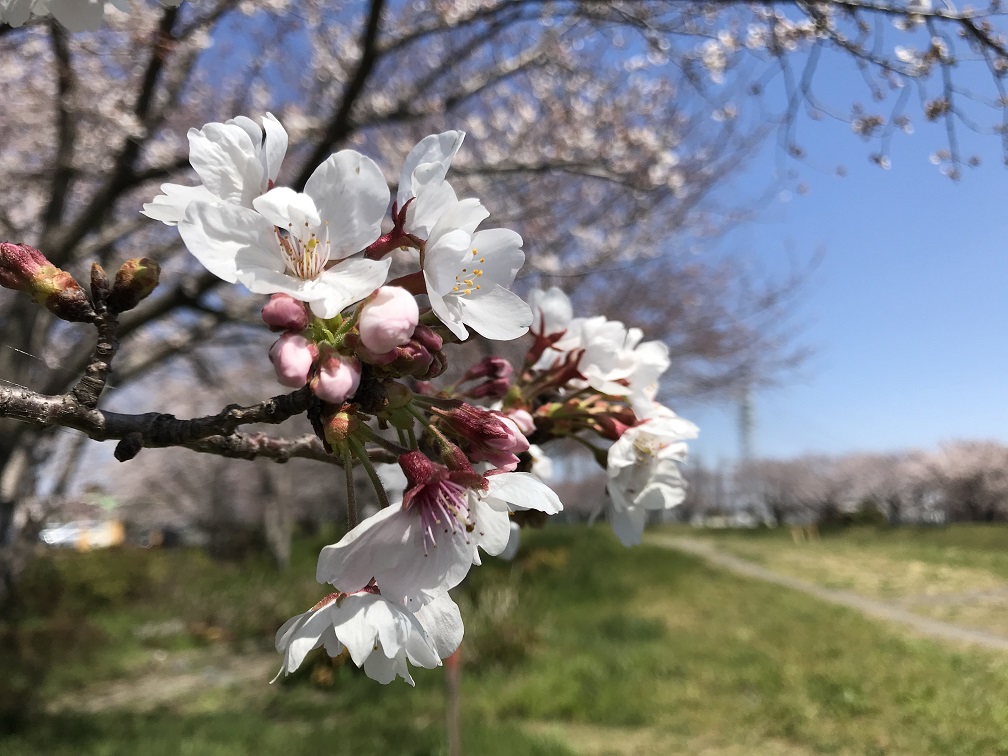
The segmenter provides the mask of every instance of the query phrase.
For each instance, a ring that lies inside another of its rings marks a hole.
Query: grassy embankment
[[[842,589],[893,602],[922,615],[1008,636],[1008,528],[996,525],[957,525],[941,528],[856,528],[824,533],[819,540],[795,544],[788,529],[749,532],[673,530],[677,534],[698,535],[711,539],[720,549],[782,573],[802,578],[828,588]]]
[[[700,561],[652,546],[623,550],[605,529],[551,528],[528,536],[517,562],[476,568],[458,596],[467,625],[462,703],[467,754],[655,753],[724,754],[880,753],[1008,753],[1008,655],[956,648],[917,638],[806,596],[710,569]],[[79,620],[95,628],[91,653],[64,655],[55,647],[55,668],[42,687],[49,709],[19,735],[0,736],[0,753],[63,754],[443,753],[443,671],[415,671],[416,690],[398,682],[386,687],[323,661],[285,684],[266,685],[279,660],[268,655],[273,631],[283,619],[311,605],[323,592],[312,580],[317,544],[301,544],[289,574],[279,576],[263,562],[221,565],[195,552],[119,552],[59,555],[58,566],[73,596],[83,596]],[[853,541],[847,545],[900,560],[939,564],[947,544],[901,535],[893,542]],[[723,536],[726,549],[756,542],[768,563],[794,545],[777,537]],[[1007,563],[973,545],[953,566],[1003,574],[991,565]],[[228,675],[251,668],[240,684],[227,686]]]

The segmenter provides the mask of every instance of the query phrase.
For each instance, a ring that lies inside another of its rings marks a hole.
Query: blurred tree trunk
[[[290,500],[288,495],[289,480],[279,479],[267,465],[260,465],[260,491],[263,507],[262,520],[266,544],[279,570],[286,570],[290,562],[293,519],[288,504]]]

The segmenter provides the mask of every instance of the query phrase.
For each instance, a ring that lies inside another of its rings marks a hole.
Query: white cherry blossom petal
[[[534,475],[522,471],[487,476],[488,489],[485,498],[492,506],[499,501],[505,503],[510,511],[533,509],[553,515],[563,510],[563,506],[558,496],[553,490]]]
[[[203,185],[189,186],[167,183],[160,186],[162,194],[157,196],[150,202],[143,205],[142,214],[154,220],[160,221],[173,227],[184,218],[187,207],[193,202],[217,202],[218,198]]]
[[[267,113],[263,120],[263,127],[265,134],[261,158],[267,180],[276,181],[288,147],[288,134],[281,124],[271,113]]]
[[[238,282],[241,272],[282,269],[283,261],[270,252],[275,243],[273,226],[255,211],[235,205],[220,205],[198,202],[189,205],[185,216],[178,224],[179,232],[189,251],[213,274],[230,283]]]
[[[418,236],[423,239],[428,239],[434,227],[446,208],[452,207],[458,203],[457,194],[447,181],[420,186],[421,191],[407,209],[404,227],[404,231]]]
[[[320,554],[317,569],[318,582],[329,582],[344,591],[360,590],[374,578],[381,587],[382,595],[413,610],[428,603],[461,582],[472,564],[472,545],[463,537],[444,537],[427,553],[421,520],[417,513],[403,510],[400,506],[392,505],[367,518],[343,537],[337,544],[324,547]]]
[[[218,123],[207,123],[202,130],[192,129],[188,132],[190,147],[190,162],[205,187],[222,201],[249,207],[253,198],[260,193],[262,182],[262,166],[256,154],[256,149],[247,133],[238,126]]]
[[[439,183],[444,180],[451,163],[461,146],[465,136],[463,131],[447,131],[442,133],[429,135],[419,142],[406,157],[401,173],[397,195],[397,206],[401,209],[409,199],[418,196],[414,182],[414,173],[419,166],[426,164],[434,166],[424,174],[425,183]]]
[[[333,627],[327,609],[323,607],[292,618],[282,625],[276,634],[275,645],[277,651],[284,653],[285,657],[282,671],[289,674],[298,668],[308,653],[322,645],[324,632]]]
[[[473,564],[479,564],[479,556],[476,547],[482,548],[485,552],[493,556],[500,554],[507,545],[510,534],[510,521],[506,511],[501,511],[491,506],[475,492],[469,495],[475,499],[472,506],[473,518],[476,524],[473,541]]]
[[[385,283],[391,263],[389,258],[375,261],[362,258],[349,258],[322,273],[318,280],[319,290],[328,292],[323,297],[309,300],[313,313],[322,318],[331,318],[347,307],[365,298]]]
[[[463,621],[457,605],[446,592],[416,611],[414,615],[430,639],[437,654],[442,659],[446,658],[456,651],[461,643],[464,633]]]
[[[546,291],[535,289],[531,292],[529,302],[534,318],[531,328],[535,331],[550,334],[565,331],[573,318],[572,304],[566,294],[559,287],[552,287]]]
[[[381,224],[389,204],[390,193],[383,174],[373,160],[353,150],[344,150],[332,155],[315,170],[305,185],[304,193],[313,198],[322,219],[330,224],[328,229],[333,248],[333,258],[346,256],[359,252],[381,235]]]
[[[647,517],[646,511],[641,509],[632,509],[624,510],[610,509],[608,516],[611,528],[616,536],[624,546],[635,546],[640,544]]]
[[[517,338],[527,333],[532,320],[531,310],[523,300],[512,292],[500,286],[495,287],[474,297],[460,297],[456,299],[459,310],[459,319],[487,338],[498,340],[509,340]]]
[[[297,192],[287,187],[277,187],[252,200],[252,206],[275,226],[285,230],[293,226],[293,233],[300,233],[300,229],[306,225],[313,230],[322,225],[320,214],[313,199],[306,194]]]
[[[521,248],[523,243],[522,237],[518,233],[506,228],[496,228],[487,230],[477,231],[472,237],[471,245],[472,265],[482,271],[482,277],[509,288],[525,261],[525,255]]]

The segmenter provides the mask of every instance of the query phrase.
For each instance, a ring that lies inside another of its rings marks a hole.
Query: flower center
[[[467,488],[446,479],[433,485],[427,486],[425,491],[414,500],[419,505],[424,541],[425,556],[431,548],[436,547],[436,530],[442,529],[446,533],[468,533],[474,531],[476,521],[472,520],[467,498]]]
[[[477,267],[473,267],[471,271],[469,268],[463,268],[461,272],[457,274],[453,292],[460,295],[471,295],[473,290],[480,290],[482,286],[475,281],[483,275],[483,270]],[[485,263],[485,257],[480,256],[473,264]],[[473,248],[472,255],[475,259],[479,254],[477,249]]]
[[[635,462],[640,465],[646,465],[650,464],[664,446],[656,439],[643,436],[638,436],[633,442],[633,447]]]
[[[323,272],[330,257],[330,242],[327,222],[325,226],[325,237],[321,239],[309,228],[309,224],[305,222],[303,231],[296,235],[290,223],[287,230],[276,228],[275,233],[288,270],[296,277],[305,280],[315,279]]]

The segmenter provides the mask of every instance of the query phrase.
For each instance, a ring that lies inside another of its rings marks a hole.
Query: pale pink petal
[[[344,536],[339,543],[323,548],[319,556],[317,575],[318,582],[328,582],[345,592],[361,591],[374,577],[386,599],[415,610],[460,583],[467,573],[472,563],[473,548],[465,533],[436,533],[437,545],[425,553],[424,536],[420,517],[414,512],[406,511],[394,504],[369,517]]]

